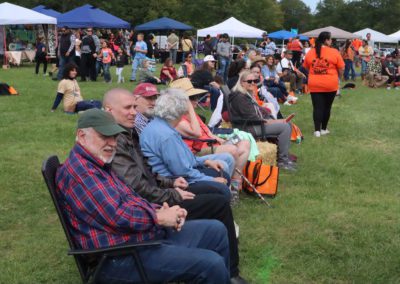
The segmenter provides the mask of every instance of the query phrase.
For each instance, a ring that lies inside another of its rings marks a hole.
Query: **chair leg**
[[[133,251],[133,255],[136,263],[137,268],[143,282],[141,283],[146,283],[144,284],[150,283],[145,272],[142,262],[137,251]]]
[[[87,283],[94,284],[96,284],[98,281],[98,277],[101,270],[108,256],[105,254],[104,254],[98,264],[95,270],[95,271],[90,279],[89,278]]]

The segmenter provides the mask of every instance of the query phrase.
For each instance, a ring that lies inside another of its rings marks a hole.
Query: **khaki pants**
[[[366,74],[366,81],[369,87],[374,88],[378,88],[384,85],[388,81],[389,77],[387,76],[376,74],[372,72],[368,72],[370,73]]]

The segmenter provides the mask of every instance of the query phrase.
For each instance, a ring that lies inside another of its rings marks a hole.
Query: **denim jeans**
[[[63,72],[65,64],[69,63],[73,61],[73,58],[70,56],[60,56],[59,59],[59,65],[58,69],[57,80],[61,80],[63,76]]]
[[[162,244],[158,246],[142,248],[138,251],[147,275],[151,283],[184,282],[195,283],[226,284],[230,283],[229,264],[229,247],[226,228],[222,223],[216,220],[194,220],[192,221],[187,221],[180,232],[178,232],[168,229],[165,237],[161,240]],[[141,283],[140,278],[135,268],[135,259],[131,256],[118,257],[108,260],[100,274],[101,283]]]
[[[142,61],[143,59],[134,58],[132,62],[132,72],[130,80],[136,80],[136,75],[138,67],[140,67],[142,63]]]
[[[366,73],[367,75],[367,62],[365,60],[361,60],[361,74],[365,75]]]
[[[169,51],[170,57],[172,60],[173,64],[176,64],[177,54],[177,49],[170,49]]]
[[[217,72],[219,76],[221,76],[224,80],[224,82],[227,82],[228,76],[228,72],[230,61],[230,59],[229,58],[220,56],[219,59],[219,67],[218,72]]]
[[[100,73],[103,68],[103,72],[104,70],[102,61],[96,60],[96,73],[97,75],[100,74]]]
[[[77,103],[75,108],[75,112],[84,111],[88,109],[96,108],[101,109],[102,107],[102,103],[101,101],[93,100],[85,100]]]
[[[231,175],[233,174],[235,167],[235,161],[232,155],[227,153],[221,153],[217,154],[212,154],[199,157],[197,157],[197,159],[203,162],[206,160],[216,160],[220,161],[223,165],[223,167],[224,171]]]
[[[344,79],[347,80],[349,79],[349,73],[351,73],[351,79],[354,80],[355,78],[355,72],[354,68],[353,61],[349,59],[345,59],[344,62],[345,62]]]
[[[217,106],[219,95],[220,97],[220,90],[210,85],[207,85],[202,87],[202,89],[209,91],[210,95],[210,108],[213,112]]]
[[[103,63],[104,75],[104,79],[106,82],[110,82],[111,81],[110,66],[112,64],[108,63]]]

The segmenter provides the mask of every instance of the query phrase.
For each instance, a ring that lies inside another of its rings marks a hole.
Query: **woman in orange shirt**
[[[338,50],[330,47],[332,42],[331,36],[330,32],[321,32],[316,41],[315,47],[308,52],[305,58],[304,67],[309,70],[309,74],[308,85],[311,95],[313,107],[313,117],[315,130],[314,135],[316,138],[329,133],[327,127],[330,116],[331,108],[339,86],[339,77],[342,76],[345,64]]]
[[[349,73],[351,73],[351,80],[355,81],[355,72],[353,64],[355,55],[353,49],[351,45],[352,43],[350,39],[348,39],[345,44],[345,45],[341,51],[342,58],[343,58],[345,63],[344,78],[345,81],[349,80]]]

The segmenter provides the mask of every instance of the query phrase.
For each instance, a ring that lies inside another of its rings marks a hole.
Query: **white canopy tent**
[[[5,26],[12,25],[27,25],[44,24],[57,25],[57,19],[37,12],[20,6],[5,2],[0,5],[0,53],[5,53],[6,49],[6,30]]]
[[[355,32],[354,33],[354,34],[360,36],[364,39],[365,39],[367,34],[370,33],[371,35],[371,40],[377,43],[397,43],[398,41],[398,40],[394,38],[377,31],[373,30],[369,28],[368,28]]]
[[[327,26],[327,27],[316,29],[302,34],[302,35],[310,37],[318,37],[320,33],[324,31],[329,32],[331,33],[331,37],[335,39],[347,39],[360,38],[360,36],[356,35],[353,34],[344,30],[331,26]]]
[[[261,38],[264,31],[241,22],[235,18],[232,17],[224,21],[219,24],[206,28],[198,30],[197,35],[199,37],[204,37],[208,35],[213,36],[213,37],[223,33],[227,33],[230,37],[237,38]]]
[[[398,42],[400,39],[400,30],[394,33],[389,35],[389,37],[395,38]]]

